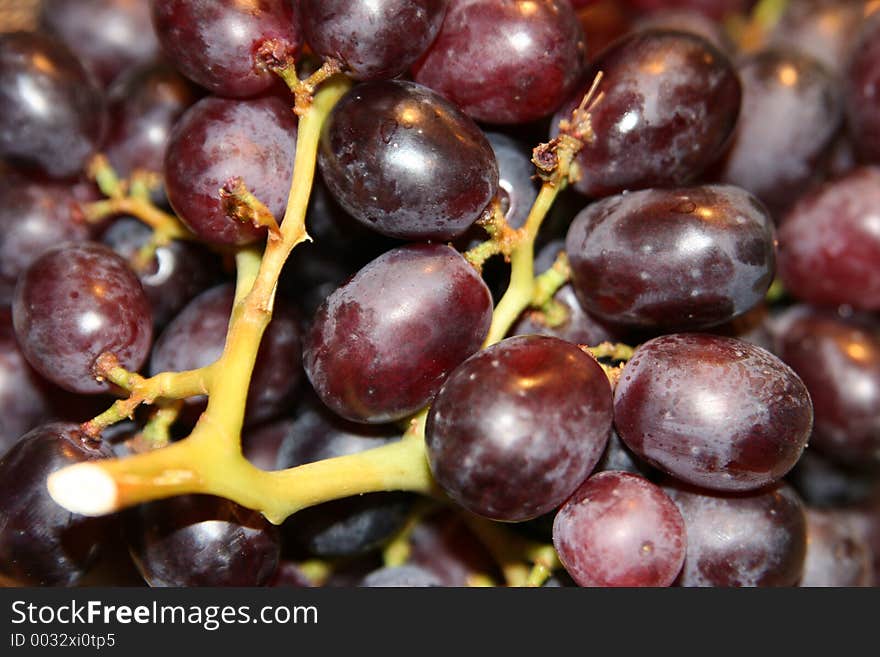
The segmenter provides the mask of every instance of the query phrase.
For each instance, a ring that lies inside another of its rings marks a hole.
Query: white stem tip
[[[71,512],[89,516],[101,516],[117,510],[117,489],[115,481],[103,468],[91,463],[80,463],[59,470],[48,476],[47,483],[48,491],[54,501]]]

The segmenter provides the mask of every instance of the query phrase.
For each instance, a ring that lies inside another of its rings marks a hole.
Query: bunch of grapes
[[[30,31],[0,26],[0,581],[8,585],[293,586],[871,586],[880,580],[880,7],[866,0],[43,0]]]

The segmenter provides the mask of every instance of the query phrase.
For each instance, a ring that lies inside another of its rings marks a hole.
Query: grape
[[[524,521],[541,515],[560,505],[592,471],[607,444],[611,423],[611,388],[599,364],[571,343],[541,335],[509,338],[471,357],[453,372],[437,393],[428,415],[426,437],[429,465],[438,484],[453,500],[473,513],[497,520]]]
[[[788,3],[781,18],[769,35],[771,46],[795,49],[818,60],[836,76],[840,76],[844,72],[853,48],[853,35],[858,33],[870,4],[862,0],[800,0]]]
[[[67,48],[43,35],[20,32],[0,35],[0,157],[26,167],[32,168],[53,178],[70,178],[80,173],[103,139],[107,117],[104,97],[96,82]]]
[[[716,185],[666,190],[643,190],[607,198],[589,205],[574,219],[565,241],[571,266],[573,287],[585,309],[605,321],[660,330],[691,330],[717,325],[743,313],[762,301],[772,279],[775,265],[773,223],[765,208],[752,195],[735,187]]]
[[[63,244],[46,252],[23,273],[16,287],[13,308],[15,333],[22,351],[30,364],[47,379],[72,392],[92,394],[108,391],[108,384],[94,379],[93,362],[104,352],[111,352],[127,370],[135,371],[141,366],[149,352],[152,339],[152,320],[148,300],[140,283],[123,259],[105,246],[90,242]]]
[[[718,20],[737,14],[746,14],[756,0],[626,0],[626,4],[637,10],[646,11],[653,11],[674,8],[686,9],[702,13],[711,18]]]
[[[71,185],[44,183],[19,178],[9,175],[0,186],[0,303],[10,303],[18,276],[35,260],[46,251],[62,242],[88,240],[91,236],[91,231],[80,211],[80,202],[88,198],[83,185]]]
[[[840,587],[871,586],[873,581],[872,553],[866,541],[851,524],[845,515],[838,512],[807,509],[807,546],[803,572],[799,586],[804,587]]]
[[[415,80],[435,90],[455,103],[476,120],[499,124],[523,123],[544,117],[555,111],[573,89],[583,69],[586,47],[583,33],[571,6],[564,0],[450,0],[448,12],[437,38],[414,70]]]
[[[108,91],[110,103],[111,120],[106,142],[103,149],[111,164],[119,175],[126,177],[138,169],[159,173],[163,171],[165,153],[173,126],[187,108],[197,100],[198,92],[190,83],[167,64],[150,63],[133,69],[124,74]]]
[[[227,215],[219,191],[232,178],[241,178],[247,187],[272,213],[280,223],[285,211],[292,176],[297,134],[295,116],[279,98],[266,97],[248,101],[205,98],[190,108],[177,123],[172,131],[165,158],[165,181],[168,198],[175,211],[190,229],[207,242],[240,245],[255,241],[264,235],[266,230],[239,221]]]
[[[661,489],[639,476],[622,472],[607,471],[594,475],[581,485],[558,511],[553,526],[553,543],[566,570],[579,585],[587,587],[606,586],[627,587],[642,586],[655,587],[671,585],[678,575],[685,558],[686,539],[684,522],[675,505]]]
[[[827,184],[803,197],[786,217],[779,231],[779,273],[787,289],[793,296],[811,303],[833,305],[846,304],[859,309],[880,310],[880,217],[876,211],[880,198],[880,167],[865,167],[853,171],[845,177]]]
[[[775,210],[786,208],[801,195],[807,185],[822,178],[823,168],[820,164],[829,151],[843,119],[843,105],[837,80],[817,61],[796,51],[765,50],[740,61],[737,68],[743,88],[742,110],[732,146],[725,158],[719,180],[746,188]]]
[[[415,244],[392,250],[370,263],[330,296],[319,309],[304,342],[303,360],[308,377],[321,400],[340,416],[360,422],[383,423],[407,417],[428,403],[449,372],[479,348],[489,329],[492,312],[491,294],[482,279],[460,254],[447,246]]]
[[[491,146],[497,162],[499,171],[499,188],[497,193],[505,219],[510,227],[517,228],[523,227],[538,194],[539,187],[534,176],[534,166],[531,161],[531,153],[528,147],[521,142],[505,134],[498,132],[487,132],[486,136]]]
[[[196,83],[221,96],[240,97],[253,96],[269,90],[277,82],[274,74],[259,65],[257,54],[261,47],[271,40],[276,44],[272,51],[281,56],[297,56],[301,46],[300,24],[297,14],[298,3],[287,0],[265,0],[242,2],[238,0],[151,0],[153,21],[162,49],[178,70]]]
[[[876,490],[872,499],[842,511],[857,533],[857,536],[865,541],[871,551],[873,559],[873,586],[880,586],[880,496]]]
[[[288,561],[281,561],[275,573],[266,585],[270,587],[297,588],[309,588],[314,586],[313,584],[300,569],[296,564]]]
[[[55,423],[38,426],[23,436],[0,460],[0,578],[25,586],[73,586],[80,580],[94,561],[107,529],[107,518],[89,518],[70,513],[55,503],[49,495],[46,485],[48,475],[64,466],[110,457],[109,449],[86,438],[75,424]]]
[[[364,83],[353,88],[337,103],[324,125],[318,159],[325,183],[333,195],[351,215],[373,229],[388,236],[414,240],[448,240],[464,232],[479,217],[498,190],[498,168],[491,146],[476,124],[450,103],[429,89],[407,81],[379,81]]]
[[[778,354],[802,378],[810,393],[815,411],[815,425],[810,444],[835,461],[857,465],[880,464],[880,340],[874,330],[855,321],[846,321],[831,313],[797,307],[780,321]]]
[[[684,587],[786,587],[795,585],[801,577],[806,551],[806,518],[803,503],[789,486],[781,484],[746,494],[726,495],[688,489],[680,486],[663,487],[679,508],[687,530],[687,553],[678,584]]]
[[[860,38],[855,47],[846,72],[846,101],[851,132],[858,152],[863,160],[880,164],[880,99],[877,94],[880,87],[880,13],[863,30]]]
[[[573,186],[587,196],[604,196],[628,190],[683,185],[694,179],[721,154],[721,150],[734,130],[740,109],[741,89],[737,74],[725,55],[699,36],[680,32],[642,31],[619,40],[592,63],[587,78],[588,82],[554,115],[552,135],[557,135],[559,120],[569,120],[600,70],[604,75],[597,92],[604,94],[591,113],[591,124],[596,137],[579,152],[577,160],[582,176]]]
[[[136,566],[150,587],[213,586],[260,586],[266,584],[276,570],[280,556],[280,541],[277,528],[271,525],[258,513],[221,498],[203,495],[184,495],[142,505],[135,510],[126,525],[126,534]]]
[[[876,485],[875,478],[869,473],[842,466],[813,450],[807,449],[795,467],[786,478],[792,484],[806,504],[816,509],[826,509],[859,503],[868,499]]]
[[[614,421],[621,438],[638,456],[682,481],[714,490],[729,491],[752,490],[778,480],[794,466],[806,445],[811,433],[813,416],[810,397],[804,384],[787,365],[761,348],[734,339],[703,334],[674,334],[653,339],[640,346],[625,367],[615,392]]]
[[[732,53],[736,50],[729,37],[725,32],[722,25],[699,11],[692,9],[673,9],[660,10],[640,17],[633,26],[633,30],[656,30],[690,32],[697,35],[708,41],[720,51],[726,53]]]
[[[285,536],[314,555],[323,557],[354,556],[375,549],[390,539],[401,527],[406,520],[412,501],[411,495],[398,492],[379,492],[328,502],[300,511],[283,525]],[[369,426],[351,423],[334,416],[326,409],[314,403],[290,425],[278,451],[276,465],[278,469],[293,467],[329,458],[351,454],[382,446],[399,439],[402,432],[393,426]]]
[[[442,585],[437,577],[431,572],[417,566],[408,564],[395,567],[387,567],[374,571],[364,578],[360,586],[365,587],[429,587]]]
[[[219,279],[220,267],[213,255],[198,243],[175,240],[167,245],[158,247],[155,255],[143,270],[136,272],[150,303],[155,327],[160,328],[166,325],[190,300]],[[152,230],[139,221],[128,217],[122,217],[114,222],[102,237],[102,241],[129,262],[152,237]]]
[[[355,80],[366,80],[393,78],[405,72],[428,47],[437,35],[446,12],[449,0],[308,0],[302,0],[302,23],[306,39],[312,49],[320,56],[338,58],[345,66],[346,70]]]
[[[409,562],[431,572],[439,579],[442,586],[457,587],[468,586],[470,577],[477,574],[496,576],[497,564],[482,542],[473,534],[459,514],[450,509],[444,509],[430,515],[424,519],[413,529],[410,539],[410,555]]]
[[[222,354],[226,340],[228,322],[232,311],[235,291],[231,284],[221,284],[199,294],[168,324],[157,340],[151,356],[150,370],[153,375],[166,371],[183,371],[207,366],[215,362]],[[269,419],[281,412],[290,401],[301,378],[301,339],[297,315],[288,307],[279,302],[274,307],[273,317],[263,337],[252,376],[246,403],[246,422],[255,423]],[[200,412],[204,407],[204,397],[189,398],[186,403]]]
[[[143,0],[43,0],[40,7],[40,27],[63,42],[105,85],[109,85],[122,72],[136,65],[156,59],[159,54],[159,45],[152,27],[148,3]]]
[[[8,450],[23,434],[44,422],[46,418],[51,416],[50,395],[51,391],[45,381],[33,371],[21,353],[15,338],[10,310],[3,307],[0,311],[0,455]]]
[[[625,472],[644,477],[649,479],[655,476],[657,472],[632,453],[632,452],[620,438],[616,431],[612,429],[608,444],[602,457],[596,466],[595,472],[614,471]]]
[[[279,451],[286,438],[293,432],[295,421],[290,418],[284,418],[261,425],[242,435],[242,452],[246,459],[252,464],[260,469],[270,471],[278,469],[277,464]]]

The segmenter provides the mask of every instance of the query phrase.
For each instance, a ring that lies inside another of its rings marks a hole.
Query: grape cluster
[[[880,580],[880,10],[868,0],[263,0],[42,0],[33,30],[0,33],[0,584],[199,586],[873,586]]]

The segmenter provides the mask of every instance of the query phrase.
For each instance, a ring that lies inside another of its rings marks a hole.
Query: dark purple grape
[[[718,157],[735,127],[740,110],[741,88],[736,72],[726,56],[701,37],[681,32],[643,31],[624,38],[604,52],[591,66],[587,84],[561,107],[554,117],[552,134],[556,136],[559,120],[569,119],[591,85],[596,73],[602,71],[604,76],[597,90],[604,95],[591,113],[591,123],[596,138],[581,150],[576,159],[582,175],[574,186],[587,196],[605,196],[627,190],[684,185],[697,177]]]
[[[50,400],[52,391],[43,379],[33,371],[21,353],[14,334],[10,309],[4,308],[0,310],[0,454],[5,452],[24,434],[45,421],[52,415]]]
[[[389,540],[402,526],[406,520],[412,503],[411,495],[398,492],[380,492],[346,498],[324,503],[298,512],[284,524],[284,534],[294,544],[319,557],[353,556],[374,550]],[[401,432],[396,426],[369,426],[348,422],[335,416],[326,409],[316,404],[304,411],[295,422],[288,423],[286,434],[277,452],[276,469],[283,469],[380,447],[401,438]]]
[[[428,415],[426,437],[429,465],[438,484],[453,500],[473,513],[497,520],[525,521],[548,512],[563,502],[592,471],[607,443],[611,425],[611,387],[598,362],[570,343],[541,335],[509,338],[471,357],[453,372],[437,393]]]
[[[217,281],[220,275],[219,261],[206,249],[195,242],[174,240],[167,246],[158,247],[154,257],[143,270],[136,272],[150,302],[154,325],[158,328],[163,327],[194,297]],[[104,234],[101,240],[129,262],[152,237],[152,229],[134,218],[123,217],[116,220]]]
[[[261,425],[245,433],[242,438],[242,452],[246,459],[252,464],[260,469],[270,471],[278,469],[277,463],[279,451],[282,445],[292,432],[295,424],[294,420],[290,418],[285,418]]]
[[[631,473],[648,479],[656,477],[657,471],[636,456],[620,438],[616,431],[612,429],[608,444],[602,457],[596,466],[594,472],[614,471]]]
[[[0,302],[10,304],[17,278],[34,260],[48,250],[63,242],[88,240],[92,234],[80,210],[80,201],[86,200],[86,185],[66,185],[35,182],[7,175],[0,184]]]
[[[847,516],[841,512],[807,509],[807,546],[803,572],[798,586],[805,587],[866,587],[873,585],[873,574],[872,553],[869,545]]]
[[[862,0],[800,0],[786,4],[784,14],[768,35],[771,47],[783,47],[797,50],[820,61],[824,66],[836,76],[842,75],[849,59],[853,44],[853,35],[857,34],[864,21],[865,11],[869,2]]]
[[[320,56],[336,58],[344,64],[346,70],[355,80],[368,80],[393,78],[403,73],[422,55],[435,38],[443,21],[449,0],[301,0],[301,15],[304,34],[311,49]]]
[[[786,217],[779,231],[779,273],[786,288],[794,297],[814,304],[847,305],[857,309],[880,310],[880,214],[876,211],[880,200],[880,167],[866,167],[854,170],[845,177],[827,184],[802,198]]]
[[[862,466],[880,464],[880,338],[875,331],[857,322],[844,320],[830,312],[820,312],[799,306],[780,321],[778,354],[801,377],[810,393],[815,411],[815,425],[810,444],[834,461]]]
[[[491,146],[497,162],[499,171],[499,181],[498,198],[507,223],[513,228],[520,228],[524,226],[539,191],[539,184],[535,177],[535,168],[531,160],[531,150],[526,144],[500,132],[487,132],[486,136]]]
[[[410,555],[409,562],[433,573],[440,581],[442,586],[457,587],[469,586],[471,576],[480,575],[497,576],[497,563],[484,545],[473,533],[459,514],[450,509],[445,509],[425,517],[413,530],[410,539]]]
[[[762,301],[773,279],[775,260],[773,223],[765,208],[750,194],[733,186],[713,185],[665,190],[643,190],[610,197],[591,204],[576,217],[569,230],[566,241],[574,289],[585,310],[606,321],[649,329],[692,330],[720,324],[744,313]]]
[[[94,561],[106,533],[107,521],[103,518],[89,518],[71,513],[52,500],[46,487],[46,480],[49,474],[66,466],[111,456],[109,449],[86,438],[75,424],[56,423],[39,426],[23,436],[0,460],[0,579],[13,584],[28,586],[73,586],[80,580]]]
[[[875,492],[871,499],[856,506],[841,510],[857,532],[858,537],[864,540],[871,552],[873,564],[873,586],[880,586],[880,495]]]
[[[96,380],[92,369],[96,358],[105,352],[113,353],[126,370],[137,371],[148,356],[152,339],[152,321],[149,302],[139,281],[124,260],[107,247],[91,242],[63,244],[43,254],[21,276],[16,287],[13,308],[15,333],[23,354],[34,368],[47,379],[72,392],[92,394],[108,391],[108,384]]]
[[[319,151],[319,163],[327,187],[348,213],[372,229],[389,236],[414,240],[448,240],[461,234],[476,221],[498,191],[498,167],[490,144],[476,124],[448,101],[429,89],[407,81],[378,81],[357,85],[339,101],[325,123]]]
[[[452,101],[475,120],[499,124],[523,123],[544,117],[555,111],[571,92],[578,81],[585,62],[586,46],[583,31],[569,3],[563,0],[450,0],[450,5],[439,34],[425,56],[415,67],[415,80],[435,90]]]
[[[203,292],[190,301],[184,308],[165,328],[157,340],[151,356],[150,372],[154,375],[164,371],[180,371],[200,368],[214,363],[223,352],[234,299],[234,287],[230,284],[222,284]],[[275,306],[272,319],[263,337],[251,380],[246,405],[246,422],[253,423],[266,420],[282,412],[291,399],[301,379],[301,341],[298,316],[288,307],[279,302]],[[189,398],[186,403],[200,412],[204,407],[204,397]]]
[[[203,240],[214,243],[240,245],[258,240],[266,231],[228,216],[220,196],[220,189],[232,178],[241,178],[249,190],[281,221],[287,203],[296,145],[296,120],[289,108],[278,98],[267,97],[248,101],[203,98],[186,112],[173,129],[165,157],[165,184],[169,201],[183,222]]]
[[[814,450],[807,449],[794,468],[786,477],[807,505],[820,509],[831,509],[855,504],[867,500],[876,488],[876,478],[871,473],[841,466]]]
[[[122,72],[136,65],[156,59],[161,51],[152,27],[149,5],[145,0],[43,0],[40,5],[40,27],[63,42],[107,87]]]
[[[442,586],[440,580],[431,572],[418,566],[408,564],[400,566],[382,568],[371,573],[363,580],[360,586],[365,587],[390,587],[394,588],[409,587],[429,587]]]
[[[490,292],[477,273],[462,256],[448,246],[414,244],[392,250],[370,263],[330,296],[319,309],[304,343],[304,366],[312,385],[324,403],[342,417],[361,422],[380,423],[406,418],[428,403],[450,371],[480,348],[491,324],[492,304]]]
[[[187,77],[218,95],[234,97],[252,96],[269,90],[276,81],[275,75],[258,63],[259,49],[270,40],[275,42],[274,52],[281,56],[296,56],[301,46],[301,29],[297,12],[298,2],[283,0],[151,0],[153,21],[162,49],[174,65]]]
[[[184,495],[142,505],[135,510],[126,527],[126,534],[136,566],[150,587],[241,586],[263,586],[274,575],[280,556],[280,540],[277,528],[271,525],[258,513],[221,498],[203,495]]]
[[[295,563],[288,561],[281,561],[275,573],[266,585],[270,587],[293,588],[309,588],[314,586],[313,582],[307,577]]]
[[[607,471],[592,476],[580,486],[558,511],[553,526],[553,544],[566,570],[581,587],[663,587],[671,585],[678,575],[685,558],[686,540],[684,521],[675,505],[660,488],[641,477],[630,473]]]
[[[189,82],[168,65],[163,63],[150,63],[131,70],[121,77],[109,90],[111,120],[107,138],[103,151],[118,174],[126,178],[137,169],[159,173],[163,172],[165,154],[173,126],[188,107],[198,100],[198,92]]]
[[[703,13],[691,8],[673,8],[664,9],[644,15],[638,18],[633,26],[633,30],[656,30],[688,32],[699,36],[705,39],[722,52],[729,54],[735,53],[735,48],[723,25]]]
[[[620,437],[637,455],[679,480],[713,490],[730,491],[752,490],[778,480],[794,466],[806,445],[811,433],[813,416],[810,397],[804,384],[790,368],[770,353],[756,346],[730,338],[701,334],[674,334],[653,339],[640,346],[625,367],[615,392],[614,421]]]
[[[687,549],[685,562],[677,584],[684,587],[787,587],[796,585],[802,574],[807,546],[806,516],[803,504],[791,487],[782,484],[746,494],[723,495],[676,486],[664,488],[679,508],[687,530]]]
[[[0,157],[36,170],[53,178],[70,178],[80,173],[103,139],[106,126],[106,109],[103,94],[93,77],[87,72],[66,47],[41,34],[20,32],[0,35]]]
[[[719,180],[748,189],[776,212],[786,208],[800,196],[809,184],[821,180],[823,173],[822,161],[829,153],[843,118],[843,104],[837,79],[817,61],[794,50],[763,50],[739,62],[737,68],[743,90],[742,109],[732,145],[726,155],[718,176]]]
[[[874,163],[880,163],[880,13],[865,28],[854,50],[845,75],[847,107],[850,129],[856,149],[863,160]]]

